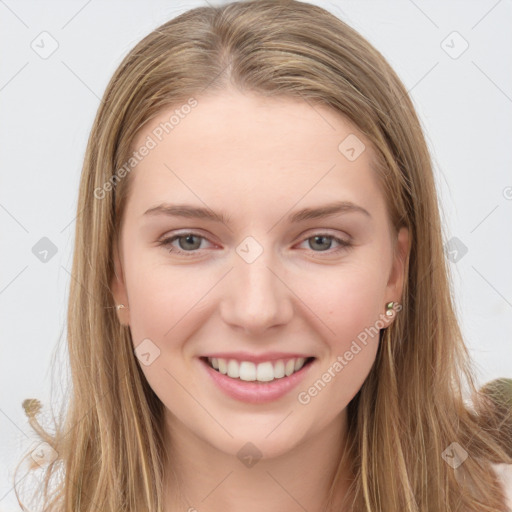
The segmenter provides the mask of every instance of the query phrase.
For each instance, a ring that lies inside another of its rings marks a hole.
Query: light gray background
[[[12,488],[13,464],[36,442],[20,404],[29,396],[56,403],[67,386],[65,340],[66,305],[70,275],[79,177],[89,130],[107,82],[127,52],[147,33],[177,14],[207,2],[139,1],[26,1],[0,0],[0,133],[1,155],[0,221],[1,232],[0,301],[1,320],[0,341],[0,512],[19,510]],[[496,377],[512,377],[512,171],[512,1],[364,1],[353,1],[314,1],[348,22],[381,51],[403,80],[419,112],[434,161],[437,182],[445,219],[445,242],[457,237],[468,250],[457,263],[450,262],[459,316],[481,383]],[[58,252],[44,264],[31,250],[42,237],[50,238]],[[45,60],[31,47],[50,50],[52,37],[58,44],[57,50]],[[51,395],[51,364],[53,355],[57,360]],[[43,417],[51,416],[47,405]]]

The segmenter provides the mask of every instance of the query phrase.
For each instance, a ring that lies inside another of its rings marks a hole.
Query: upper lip
[[[313,357],[313,356],[307,354],[278,352],[268,352],[260,354],[253,354],[246,352],[218,352],[216,353],[211,353],[203,355],[202,357],[209,358],[233,359],[239,361],[247,361],[255,363],[259,363],[269,361],[275,361],[284,359],[301,358],[307,359]]]

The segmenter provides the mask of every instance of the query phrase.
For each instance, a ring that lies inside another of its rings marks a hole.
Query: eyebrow
[[[180,217],[209,220],[214,222],[218,222],[228,225],[230,217],[222,212],[215,212],[211,209],[184,204],[175,204],[164,203],[148,209],[143,215],[163,215],[173,217]],[[338,214],[353,213],[361,213],[370,218],[371,214],[364,208],[349,201],[338,201],[313,208],[304,208],[289,215],[287,219],[289,223],[296,223],[307,220],[324,218]]]

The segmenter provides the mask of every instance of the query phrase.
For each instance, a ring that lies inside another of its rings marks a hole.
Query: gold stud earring
[[[117,306],[116,304],[116,309],[119,310],[125,308],[125,305],[123,304],[118,304]]]

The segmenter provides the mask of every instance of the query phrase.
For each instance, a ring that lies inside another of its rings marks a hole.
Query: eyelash
[[[206,240],[207,239],[203,236],[193,232],[186,232],[168,237],[162,240],[158,243],[159,246],[168,247],[170,252],[181,256],[182,255],[186,257],[195,257],[201,251],[198,249],[191,251],[185,251],[172,246],[171,243],[180,238],[189,236],[191,235],[198,238]],[[318,232],[302,240],[305,241],[317,237],[322,237],[330,239],[340,244],[340,247],[332,251],[328,249],[324,251],[313,251],[311,252],[322,254],[322,253],[335,254],[352,247],[352,243],[329,234]]]

